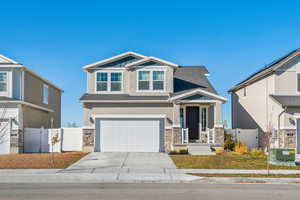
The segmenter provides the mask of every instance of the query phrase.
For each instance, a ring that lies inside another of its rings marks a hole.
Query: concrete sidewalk
[[[268,171],[266,170],[250,170],[232,169],[178,169],[174,170],[169,170],[177,173],[185,173],[185,174],[189,173],[200,174],[268,174]],[[293,175],[300,174],[300,170],[270,170],[269,173],[272,174],[281,174],[286,175],[291,174]]]

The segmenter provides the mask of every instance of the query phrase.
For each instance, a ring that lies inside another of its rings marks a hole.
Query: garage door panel
[[[162,119],[101,119],[99,125],[99,135],[100,142],[96,142],[100,144],[100,148],[95,148],[105,152],[158,152],[159,150],[161,135],[162,134],[161,122]]]

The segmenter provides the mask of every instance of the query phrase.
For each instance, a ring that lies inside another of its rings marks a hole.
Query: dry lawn
[[[185,156],[179,155],[181,156],[171,156],[177,168],[186,169],[267,169],[267,159],[264,157],[257,157],[249,155],[242,155],[235,153],[226,153],[220,155],[198,156],[191,156],[189,155]],[[270,169],[287,169],[300,170],[300,165],[296,166],[291,166],[293,167],[285,166],[270,166]]]
[[[47,153],[43,153],[37,154],[39,153],[29,154],[18,154],[0,155],[0,169],[49,169],[51,168],[56,169],[60,169],[65,168],[82,158],[84,156],[88,154],[84,152],[68,152],[66,153],[52,153],[54,154]]]

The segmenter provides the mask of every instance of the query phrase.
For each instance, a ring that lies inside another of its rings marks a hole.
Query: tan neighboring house
[[[83,68],[87,75],[87,91],[80,99],[83,105],[84,121],[84,131],[83,142],[85,151],[118,152],[166,152],[177,148],[186,147],[192,143],[214,145],[223,145],[224,137],[224,132],[222,120],[222,104],[227,100],[218,94],[208,80],[209,73],[204,66],[181,66],[159,58],[146,56],[132,52],[128,52],[84,66]]]
[[[0,153],[19,153],[23,152],[23,128],[59,128],[61,125],[61,95],[63,91],[58,87],[48,81],[35,73],[23,65],[0,54],[0,147]],[[8,129],[11,134],[9,140],[7,148],[4,143],[4,134]]]
[[[287,55],[277,60],[266,66],[229,90],[231,92],[232,100],[232,128],[253,129],[259,129],[259,141],[261,146],[265,146],[264,137],[265,133],[268,132],[273,133],[274,145],[278,147],[285,147],[296,148],[299,155],[300,149],[300,138],[299,134],[300,124],[300,48],[291,52]],[[277,134],[277,130],[280,130],[280,134]]]

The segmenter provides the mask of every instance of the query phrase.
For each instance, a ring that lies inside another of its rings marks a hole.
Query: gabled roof
[[[151,62],[161,63],[165,65],[170,66],[175,68],[179,66],[178,65],[173,63],[159,58],[153,57],[149,56],[151,57],[146,56],[133,52],[126,52],[113,57],[109,58],[90,64],[84,66],[83,69],[86,70],[95,68],[101,66],[118,61],[127,57],[133,56],[134,57],[138,59],[131,59],[130,62],[125,62],[121,63],[127,68],[130,68],[135,66],[140,65],[140,66],[146,63]]]
[[[227,99],[223,97],[213,93],[206,91],[202,89],[198,88],[199,89],[194,89],[184,93],[175,95],[170,98],[171,101],[182,99],[195,95],[200,94],[200,95],[204,95],[210,97],[212,97],[214,99],[219,100],[226,103]]]
[[[126,68],[130,68],[132,67],[141,65],[145,63],[153,61],[156,62],[164,64],[175,68],[179,66],[178,65],[165,60],[154,57],[147,57],[145,58],[132,63],[127,64],[126,67]]]
[[[87,69],[99,66],[107,63],[112,62],[117,60],[128,56],[132,56],[140,58],[146,58],[146,56],[133,52],[129,51],[130,52],[127,52],[120,54],[116,56],[111,57],[100,61],[95,62],[91,64],[86,65],[82,68],[86,70],[87,70]]]
[[[19,64],[17,62],[5,56],[0,54],[0,64]]]
[[[22,64],[15,61],[11,59],[4,56],[5,55],[0,55],[0,67],[17,68],[23,69],[24,70],[28,72],[37,77],[46,83],[59,90],[62,92],[63,92],[63,90],[54,84],[42,77],[36,73],[34,72],[30,69]]]
[[[291,59],[300,54],[300,49],[297,49],[292,51],[286,55],[276,60],[265,66],[256,72],[254,73],[244,80],[236,85],[227,92],[232,92],[239,89],[244,87],[244,86],[252,83],[268,75],[273,73],[275,71],[285,63],[289,61]]]

